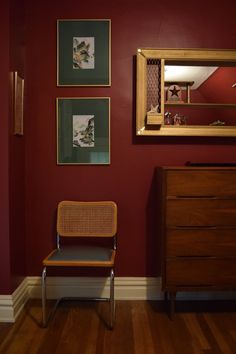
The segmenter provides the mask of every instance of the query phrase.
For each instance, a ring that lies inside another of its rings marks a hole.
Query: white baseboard
[[[28,299],[27,280],[27,278],[25,278],[15,291],[14,291],[12,295],[0,295],[0,322],[15,322],[16,318],[17,318]]]
[[[10,295],[0,295],[0,322],[13,322],[15,321],[13,305],[12,296]]]
[[[50,299],[56,299],[62,297],[106,297],[109,293],[109,282],[108,278],[75,277],[47,277],[47,297]],[[147,277],[115,277],[115,300],[159,300],[163,299],[163,294],[161,290],[161,278]],[[0,295],[0,322],[14,322],[29,298],[41,298],[41,277],[27,277],[14,292],[12,295]],[[201,300],[236,299],[236,292],[181,292],[177,294],[177,300]]]
[[[74,277],[47,277],[47,297],[50,299],[56,299],[62,297],[107,297],[109,293],[109,278]],[[161,299],[161,285],[160,278],[132,277],[115,277],[115,298],[118,300],[142,300]],[[30,298],[41,298],[41,279],[38,277],[28,277],[28,290]]]
[[[62,297],[107,297],[109,293],[109,278],[73,277],[47,277],[47,297],[50,299],[56,299]],[[14,322],[29,298],[41,298],[41,277],[26,277],[24,280],[12,295],[0,295],[0,322]],[[115,298],[118,300],[128,300],[161,299],[161,289],[160,278],[130,277],[117,277],[115,280]]]

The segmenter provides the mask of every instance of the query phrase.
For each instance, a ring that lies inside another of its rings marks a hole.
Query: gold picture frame
[[[110,97],[59,97],[56,99],[57,121],[57,165],[110,165]]]
[[[14,134],[17,135],[23,135],[23,126],[24,106],[24,79],[19,75],[17,71],[13,73],[14,77],[13,76],[14,87]]]
[[[57,21],[57,86],[98,86],[102,87],[111,86],[111,19],[61,19]]]

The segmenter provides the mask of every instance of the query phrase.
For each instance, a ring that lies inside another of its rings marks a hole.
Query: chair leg
[[[46,319],[46,267],[44,267],[42,273],[41,285],[42,289],[42,326],[45,327],[46,327],[47,320]]]
[[[115,309],[114,292],[114,269],[112,268],[110,272],[110,327],[112,330],[114,323],[115,313]]]

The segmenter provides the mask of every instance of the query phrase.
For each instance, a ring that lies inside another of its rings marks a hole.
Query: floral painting
[[[94,115],[73,115],[73,147],[93,147],[95,146],[94,137]]]
[[[73,69],[93,69],[95,68],[94,47],[94,41],[95,43],[94,37],[73,37]]]
[[[70,19],[64,20],[57,20],[57,86],[111,86],[111,20],[107,19],[77,19]]]

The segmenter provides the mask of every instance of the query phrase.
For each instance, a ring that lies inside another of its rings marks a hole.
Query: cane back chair
[[[44,327],[46,327],[51,314],[46,315],[46,277],[47,267],[83,267],[96,268],[101,267],[110,269],[110,294],[109,298],[100,298],[95,300],[105,300],[110,302],[110,328],[113,327],[115,311],[114,292],[114,270],[116,250],[117,216],[117,206],[115,202],[111,201],[88,202],[74,201],[62,201],[58,204],[57,213],[57,247],[43,260],[42,281],[42,322]],[[90,237],[90,241],[97,238],[113,238],[112,247],[96,246],[92,246],[91,242],[87,245],[62,245],[64,238],[74,238],[82,236],[83,240]],[[56,307],[61,299],[57,299]]]

